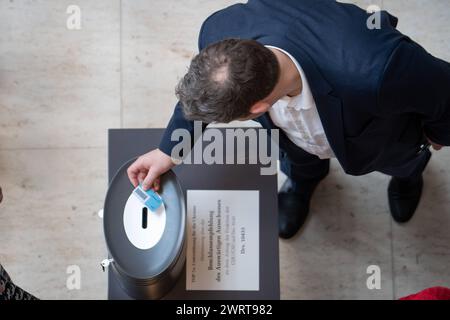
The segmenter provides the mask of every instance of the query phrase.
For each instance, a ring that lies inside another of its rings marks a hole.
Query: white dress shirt
[[[324,131],[317,109],[312,93],[305,75],[300,65],[296,59],[287,52],[279,48],[270,46],[265,47],[276,49],[286,54],[295,64],[300,74],[302,81],[302,91],[299,95],[292,97],[287,96],[279,100],[273,105],[269,111],[269,115],[276,126],[283,130],[289,139],[295,144],[307,152],[315,155],[322,159],[334,158],[335,156],[330,146]]]

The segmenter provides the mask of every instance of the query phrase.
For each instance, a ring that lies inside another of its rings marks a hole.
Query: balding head
[[[279,67],[277,57],[267,48],[253,40],[228,39],[208,46],[193,59],[187,73],[177,86],[176,93],[181,103],[186,118],[192,120],[199,120],[207,123],[216,122],[227,123],[250,115],[250,108],[257,102],[267,97],[275,87],[279,76]]]

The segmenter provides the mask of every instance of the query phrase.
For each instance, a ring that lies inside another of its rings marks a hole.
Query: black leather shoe
[[[314,191],[320,180],[306,183],[299,183],[301,186],[301,190],[293,190],[291,181],[288,179],[283,185],[278,195],[279,223],[279,236],[284,239],[288,239],[294,236],[305,222],[309,212],[309,208],[310,200]]]
[[[399,223],[404,223],[410,220],[414,214],[418,206],[421,197],[423,186],[423,179],[421,175],[419,178],[411,179],[402,179],[394,177],[391,180],[388,187],[388,197],[391,214],[394,220]]]

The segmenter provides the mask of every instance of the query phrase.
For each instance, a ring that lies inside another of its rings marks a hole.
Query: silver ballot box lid
[[[134,188],[127,177],[127,169],[136,159],[132,159],[123,165],[115,175],[108,189],[104,205],[103,222],[105,239],[110,257],[107,264],[111,266],[123,289],[132,297],[138,299],[158,299],[163,297],[175,284],[184,266],[186,245],[185,237],[186,219],[185,201],[183,191],[173,171],[169,171],[161,177],[161,188],[159,194],[164,202],[157,210],[152,211],[143,204],[133,193]]]

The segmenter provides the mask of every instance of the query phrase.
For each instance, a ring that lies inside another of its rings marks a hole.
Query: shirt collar
[[[305,74],[298,61],[290,54],[284,50],[280,48],[273,46],[268,45],[265,47],[273,48],[281,51],[284,53],[293,61],[299,72],[302,80],[302,91],[299,95],[292,97],[287,96],[281,99],[283,104],[290,108],[297,110],[308,110],[312,108],[315,103],[307,80]]]

